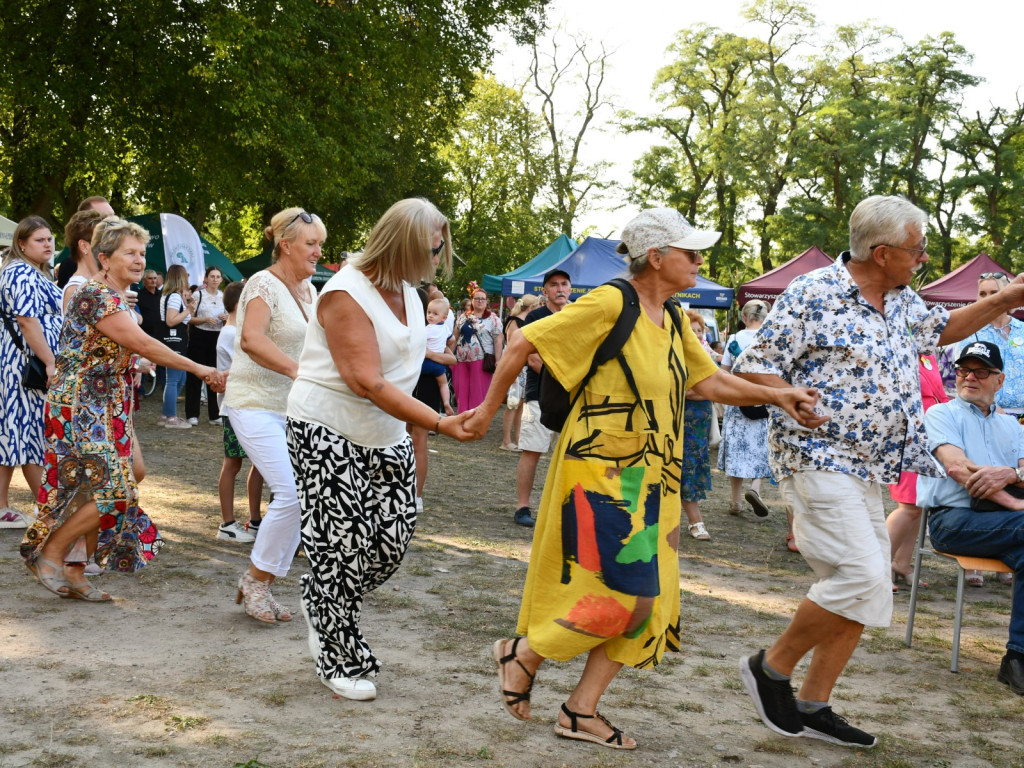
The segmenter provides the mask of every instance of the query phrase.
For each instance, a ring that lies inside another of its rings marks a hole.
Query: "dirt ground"
[[[302,618],[268,627],[247,618],[234,601],[237,579],[246,565],[249,546],[217,541],[216,480],[222,456],[220,430],[205,423],[193,430],[169,432],[155,425],[159,405],[150,400],[139,416],[139,431],[150,472],[141,489],[143,506],[159,524],[168,543],[157,559],[137,576],[104,575],[97,582],[117,597],[111,605],[57,599],[34,581],[17,553],[20,531],[0,530],[0,766],[207,766],[287,768],[475,765],[514,768],[561,766],[843,766],[1024,767],[1024,701],[995,680],[1011,607],[1009,588],[992,584],[968,594],[960,674],[949,673],[955,576],[952,565],[929,558],[913,648],[903,646],[909,588],[898,593],[892,627],[867,632],[833,695],[835,710],[881,738],[875,750],[855,751],[817,741],[776,737],[759,722],[737,675],[737,658],[768,644],[784,627],[812,579],[804,562],[784,548],[785,518],[775,488],[764,493],[774,512],[768,519],[727,517],[726,480],[716,473],[713,497],[701,505],[713,539],[703,543],[684,537],[680,551],[684,648],[653,671],[623,670],[603,700],[602,713],[641,744],[636,753],[619,752],[557,738],[552,730],[558,708],[581,671],[581,661],[542,666],[533,695],[534,721],[513,720],[500,706],[490,644],[512,635],[531,542],[529,530],[513,525],[515,455],[498,450],[500,422],[482,442],[465,446],[434,436],[423,515],[407,559],[396,577],[367,599],[362,626],[383,663],[377,701],[362,703],[336,698],[316,680]],[[274,591],[281,602],[297,610],[297,579],[307,568],[301,556]],[[29,494],[19,476],[12,498],[16,505],[27,506]]]

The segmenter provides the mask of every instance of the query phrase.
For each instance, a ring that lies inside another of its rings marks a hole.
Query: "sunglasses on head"
[[[291,225],[296,219],[300,219],[306,224],[312,224],[314,219],[314,215],[309,213],[305,211],[301,211],[289,221],[286,227]]]
[[[999,279],[1007,277],[1006,273],[1002,272],[985,272],[980,274],[979,279]]]

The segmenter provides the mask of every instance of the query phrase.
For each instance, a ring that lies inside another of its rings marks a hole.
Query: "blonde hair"
[[[531,310],[541,303],[540,297],[536,294],[526,294],[515,302],[510,314],[514,316],[518,315],[524,310]]]
[[[168,268],[162,290],[162,295],[167,296],[174,293],[183,293],[189,290],[189,275],[185,267],[179,264],[175,264]]]
[[[276,263],[280,255],[281,242],[286,241],[292,242],[298,239],[307,227],[311,227],[315,229],[321,239],[326,239],[327,231],[321,219],[316,214],[312,214],[299,207],[293,207],[283,210],[272,217],[270,225],[264,229],[264,234],[268,241],[273,243],[272,263]],[[308,224],[299,217],[305,213],[313,220]]]
[[[12,244],[0,264],[0,271],[15,261],[23,261],[52,279],[52,275],[48,263],[38,266],[27,260],[21,246],[21,241],[27,240],[32,234],[41,229],[52,231],[46,220],[39,216],[31,215],[19,221],[12,238]]]
[[[388,291],[398,291],[404,283],[432,282],[436,272],[431,251],[433,232],[440,230],[443,241],[439,264],[445,277],[450,278],[453,253],[448,219],[430,202],[424,198],[409,198],[397,202],[388,209],[373,227],[362,253],[349,255],[349,264],[367,277],[375,286]]]
[[[108,257],[118,249],[126,238],[133,237],[141,241],[144,247],[150,240],[149,232],[139,224],[122,219],[112,215],[103,219],[94,226],[91,247],[94,258],[99,262],[99,256],[102,254]]]

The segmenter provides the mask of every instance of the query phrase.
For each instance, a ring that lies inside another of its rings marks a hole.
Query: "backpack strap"
[[[621,364],[621,351],[633,330],[641,312],[640,302],[634,287],[630,281],[620,278],[615,278],[605,284],[615,286],[623,295],[623,308],[608,335],[598,347],[589,370],[578,386],[570,402],[569,412],[584,390],[586,385],[600,366],[618,356]],[[636,390],[635,382],[630,381],[630,385],[639,403],[639,396]],[[631,374],[627,373],[627,379],[632,379]],[[628,367],[623,364],[624,370]]]

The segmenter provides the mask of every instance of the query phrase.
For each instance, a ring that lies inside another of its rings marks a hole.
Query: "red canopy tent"
[[[926,301],[928,306],[940,305],[950,310],[973,304],[977,299],[978,281],[982,273],[1003,272],[1012,280],[1014,274],[997,263],[987,253],[981,253],[970,261],[942,277],[922,287],[917,293]]]
[[[804,252],[776,268],[737,288],[737,304],[742,307],[746,302],[755,299],[760,299],[771,305],[779,294],[781,294],[794,278],[818,268],[831,265],[834,261],[815,245]]]

